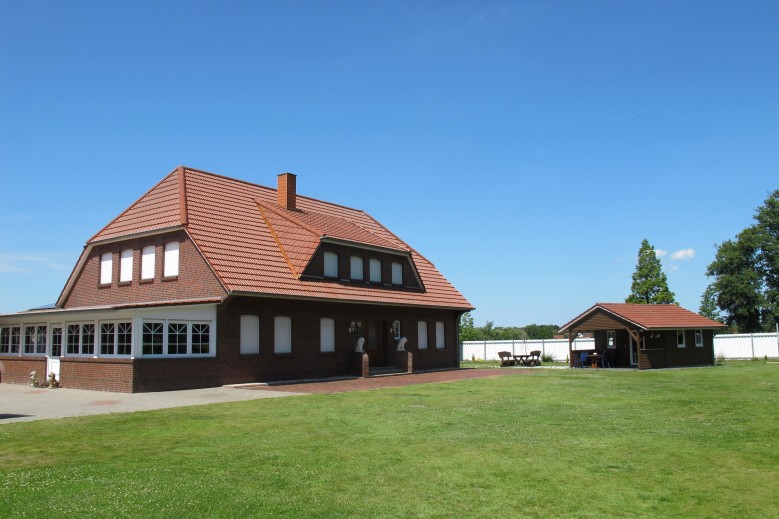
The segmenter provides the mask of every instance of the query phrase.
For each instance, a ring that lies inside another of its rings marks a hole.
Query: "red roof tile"
[[[634,324],[646,330],[657,329],[694,328],[698,329],[709,328],[720,328],[726,326],[674,304],[641,304],[619,303],[596,303],[596,304],[563,326],[560,330],[568,330],[575,327],[576,323],[583,321],[599,311],[603,311],[616,317]]]
[[[441,307],[467,310],[473,307],[444,277],[432,264],[374,219],[362,211],[298,195],[294,212],[279,207],[275,189],[188,168],[177,168],[92,238],[89,243],[183,225],[194,242],[228,291],[243,293]],[[299,280],[300,276],[324,237],[411,255],[425,289],[421,292],[382,288],[365,284]]]

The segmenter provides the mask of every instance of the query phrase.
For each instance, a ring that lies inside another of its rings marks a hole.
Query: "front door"
[[[45,376],[45,380],[48,381],[49,373],[54,373],[56,381],[60,381],[60,358],[62,355],[62,342],[63,338],[62,333],[62,326],[53,324],[51,332],[50,350],[47,359],[47,368]]]
[[[366,338],[365,349],[369,356],[369,363],[371,367],[379,367],[386,366],[387,362],[387,326],[386,322],[380,321],[368,321]]]

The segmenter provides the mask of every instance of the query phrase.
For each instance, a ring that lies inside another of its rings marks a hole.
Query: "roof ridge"
[[[276,192],[277,188],[271,187],[241,179],[220,174],[185,166],[183,166],[184,169],[195,172],[220,178],[227,180],[265,189]],[[365,212],[364,210],[340,204],[335,203],[321,199],[296,193],[296,198],[303,198],[314,202],[318,202],[326,205],[357,212]]]

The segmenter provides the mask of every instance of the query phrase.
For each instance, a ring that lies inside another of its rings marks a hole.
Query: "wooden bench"
[[[528,353],[530,354],[513,355],[514,360],[516,361],[518,365],[529,366],[540,366],[541,362],[540,356],[541,352],[540,350],[535,350]]]
[[[497,352],[500,358],[500,367],[514,366],[518,363],[513,357],[511,353],[506,351]]]

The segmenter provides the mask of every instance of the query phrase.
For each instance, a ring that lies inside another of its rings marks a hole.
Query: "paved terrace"
[[[35,388],[26,385],[0,384],[0,425],[8,423],[112,413],[139,411],[300,395],[314,393],[330,393],[398,387],[426,383],[440,383],[479,378],[526,374],[533,370],[487,368],[483,369],[464,369],[373,377],[367,379],[357,378],[263,384],[248,384],[189,390],[148,393],[115,393],[62,388],[57,389]]]

